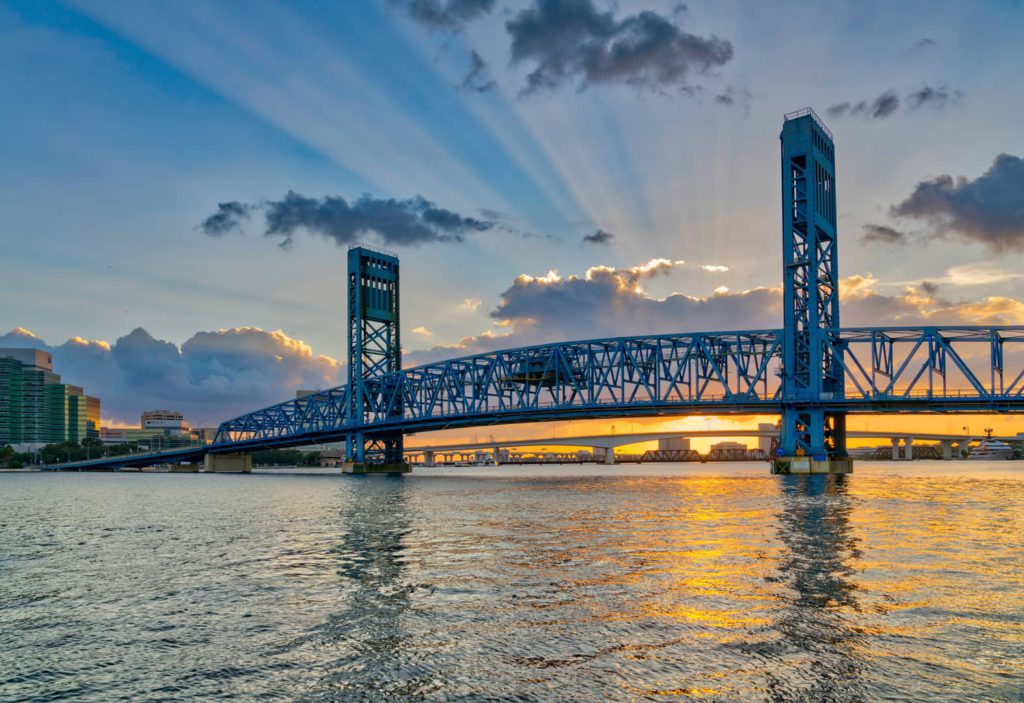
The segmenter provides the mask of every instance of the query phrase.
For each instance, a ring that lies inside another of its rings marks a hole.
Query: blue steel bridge
[[[1024,327],[953,326],[845,328],[840,326],[835,150],[832,134],[809,108],[785,116],[781,140],[784,323],[781,329],[675,333],[563,342],[488,352],[403,369],[401,360],[399,262],[395,255],[357,246],[348,251],[348,383],[250,412],[222,423],[211,446],[81,463],[82,468],[113,468],[207,458],[208,469],[221,459],[262,449],[344,441],[349,460],[359,468],[387,470],[402,467],[403,435],[414,432],[541,421],[653,416],[756,414],[780,416],[780,441],[774,471],[846,472],[851,465],[846,453],[846,416],[856,413],[1010,413],[1024,411]]]

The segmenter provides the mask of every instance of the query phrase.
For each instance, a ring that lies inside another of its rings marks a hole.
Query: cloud
[[[829,116],[835,118],[841,118],[847,116],[863,116],[867,119],[883,119],[889,117],[897,111],[900,105],[900,99],[891,89],[883,93],[873,100],[862,100],[856,103],[844,102],[830,106],[826,111]]]
[[[476,312],[482,305],[482,300],[478,298],[466,298],[458,305],[459,309],[468,312]]]
[[[239,229],[243,221],[248,220],[253,206],[234,201],[218,203],[218,210],[203,221],[200,226],[207,235],[216,237],[221,236],[233,230]]]
[[[414,20],[432,29],[457,30],[463,27],[467,23],[493,10],[497,0],[390,0],[392,4],[402,9]]]
[[[828,107],[826,111],[831,118],[862,117],[866,119],[885,119],[896,113],[903,104],[914,110],[927,106],[937,110],[943,110],[947,105],[959,101],[964,94],[960,91],[950,91],[945,85],[933,86],[926,84],[906,94],[902,100],[891,88],[872,100],[861,100],[857,102],[841,102]]]
[[[899,245],[905,244],[908,239],[907,234],[888,226],[873,224],[866,224],[863,228],[862,240],[866,242]]]
[[[100,397],[103,420],[136,424],[142,410],[165,407],[182,411],[191,423],[215,425],[224,419],[292,397],[298,388],[327,388],[342,382],[341,363],[327,356],[316,355],[308,345],[279,331],[269,332],[251,326],[196,333],[181,346],[152,337],[144,328],[138,328],[114,343],[73,337],[63,344],[51,346],[26,330],[18,328],[0,337],[0,346],[45,348],[53,354],[55,371],[61,375],[64,382],[82,386],[87,394]]]
[[[447,344],[405,354],[408,365],[500,349],[559,341],[628,335],[744,329],[776,329],[782,326],[783,302],[781,285],[733,292],[723,285],[708,297],[676,292],[664,297],[652,296],[642,288],[645,281],[680,269],[682,264],[663,259],[631,268],[591,267],[582,275],[563,276],[550,270],[545,276],[519,275],[503,293],[491,314],[496,328]],[[1024,303],[1009,297],[990,296],[979,299],[950,300],[938,295],[938,286],[928,281],[896,288],[893,293],[882,292],[885,287],[871,274],[847,277],[841,281],[842,323],[846,326],[876,326],[881,319],[892,325],[959,324],[1024,324]]]
[[[468,91],[481,93],[489,91],[496,86],[496,82],[489,77],[487,64],[481,56],[474,50],[470,54],[471,66],[461,85],[461,88]]]
[[[925,236],[932,238],[954,236],[965,242],[978,242],[995,252],[1024,251],[1024,159],[1005,153],[997,156],[988,170],[976,179],[943,175],[918,183],[911,195],[889,210],[894,217],[917,220],[928,224],[932,228]]]
[[[575,83],[580,91],[594,84],[626,84],[637,88],[657,91],[671,89],[692,90],[691,79],[694,74],[704,74],[729,62],[734,54],[731,43],[714,35],[703,37],[685,32],[680,25],[682,13],[675,13],[671,18],[652,11],[644,11],[617,19],[613,13],[599,11],[592,0],[536,0],[507,21],[505,26],[512,39],[511,56],[513,65],[528,64],[533,68],[527,76],[526,93],[557,88],[567,83]]]
[[[913,56],[920,54],[938,45],[938,42],[928,37],[924,37],[915,42],[906,50],[906,54]]]
[[[597,229],[594,233],[582,236],[583,242],[586,243],[600,245],[609,245],[616,235],[601,229]]]
[[[364,237],[371,236],[388,246],[413,246],[436,242],[462,242],[466,233],[487,231],[497,226],[497,222],[468,217],[440,207],[420,196],[405,200],[379,199],[366,195],[350,203],[340,196],[313,198],[290,191],[279,201],[266,201],[252,205],[233,202],[220,204],[217,212],[204,220],[201,227],[208,236],[218,236],[241,227],[242,221],[249,218],[251,212],[258,209],[265,214],[265,235],[281,237],[281,246],[290,246],[296,233],[301,230],[321,235],[341,246],[353,243]]]
[[[752,96],[751,92],[744,88],[737,88],[730,86],[723,91],[715,96],[714,100],[716,104],[731,106],[738,103],[747,111],[749,111],[750,103]]]
[[[1006,270],[994,262],[977,262],[958,265],[949,268],[944,276],[937,280],[956,286],[987,286],[1023,278],[1024,274]]]
[[[723,273],[729,271],[729,267],[724,265],[703,264],[700,268],[705,271],[711,273]]]
[[[412,329],[411,332],[418,335],[425,337],[430,337],[434,335],[430,330],[423,326],[417,326]]]
[[[950,103],[959,99],[963,95],[958,91],[951,94],[945,85],[934,87],[926,84],[917,90],[912,92],[907,95],[907,101],[911,108],[915,109],[926,106],[936,109],[942,109]]]
[[[938,285],[928,281],[905,287],[895,294],[886,294],[878,291],[880,282],[870,274],[851,277],[841,280],[842,322],[844,326],[866,326],[877,325],[880,319],[891,325],[1024,325],[1024,303],[1013,298],[1002,296],[988,296],[974,300],[952,300],[938,296]]]

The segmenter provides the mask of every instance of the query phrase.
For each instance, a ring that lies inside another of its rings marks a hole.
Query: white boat
[[[968,460],[1009,460],[1014,458],[1014,448],[1005,442],[988,437],[982,440],[978,446],[972,448],[968,456]]]

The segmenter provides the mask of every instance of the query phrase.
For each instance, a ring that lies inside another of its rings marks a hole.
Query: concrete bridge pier
[[[429,450],[424,452],[423,465],[427,467],[432,467],[436,465],[435,452]]]
[[[944,461],[948,461],[952,460],[953,456],[952,450],[953,444],[953,440],[941,440],[940,443],[942,454],[942,458]]]
[[[892,452],[891,457],[892,461],[899,461],[901,457],[900,452],[899,446],[900,442],[900,438],[893,437],[895,438],[891,438]]]
[[[913,459],[913,437],[905,437],[904,440],[904,458],[909,461]]]
[[[615,465],[615,459],[614,448],[611,446],[605,447],[604,462],[607,465]]]
[[[501,464],[501,459],[499,447],[495,446],[492,450],[493,460],[493,465],[496,467]]]
[[[252,473],[252,455],[243,453],[221,454],[207,453],[204,458],[204,471],[214,473]]]

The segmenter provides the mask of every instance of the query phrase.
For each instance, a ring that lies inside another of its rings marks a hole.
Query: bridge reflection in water
[[[860,609],[855,581],[856,565],[861,556],[850,523],[853,499],[848,495],[846,475],[831,476],[788,476],[780,482],[783,510],[778,516],[777,536],[785,547],[778,560],[778,575],[769,579],[786,589],[777,593],[782,606],[771,626],[771,634],[763,644],[750,644],[744,649],[768,662],[785,661],[788,667],[776,673],[770,665],[765,667],[766,691],[771,701],[860,701],[868,699],[860,679],[861,662],[858,629],[853,621]]]
[[[424,470],[413,479],[337,481],[325,476],[264,476],[261,480],[153,474],[134,477],[13,475],[5,481],[9,542],[17,565],[5,578],[5,618],[0,618],[0,656],[0,677],[19,700],[56,700],[74,686],[81,701],[144,700],[160,694],[186,700],[446,700],[597,701],[601,700],[824,701],[876,700],[1017,701],[1024,686],[1024,558],[1020,547],[1024,505],[1020,469],[974,467],[966,478],[939,462],[923,462],[910,477],[872,466],[849,480],[761,476],[758,465],[607,469],[595,467],[490,470]],[[99,587],[104,608],[84,608],[84,600]],[[54,549],[54,535],[73,545],[74,549]]]

